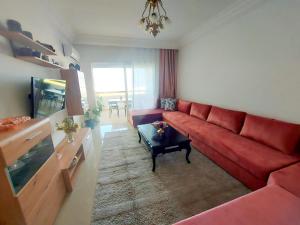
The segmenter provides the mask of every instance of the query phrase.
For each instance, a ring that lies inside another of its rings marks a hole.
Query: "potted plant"
[[[97,121],[96,120],[95,115],[94,117],[93,113],[91,109],[88,109],[84,114],[85,126],[90,128],[93,129],[94,129],[95,126]]]
[[[58,123],[56,124],[57,130],[61,130],[65,132],[68,143],[70,143],[74,141],[74,135],[79,127],[79,125],[78,124],[74,122],[72,118],[68,117],[69,118],[65,118],[61,123]]]
[[[102,99],[101,97],[97,99],[96,107],[92,108],[93,109],[88,109],[84,114],[85,124],[86,126],[92,129],[94,129],[95,125],[99,122],[99,119],[101,115],[101,113],[103,109]]]

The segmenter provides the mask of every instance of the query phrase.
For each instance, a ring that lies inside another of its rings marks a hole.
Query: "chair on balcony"
[[[113,110],[116,110],[117,112],[118,118],[119,116],[119,101],[121,100],[117,99],[110,99],[109,101],[108,99],[109,111],[109,116],[110,118],[113,112]]]

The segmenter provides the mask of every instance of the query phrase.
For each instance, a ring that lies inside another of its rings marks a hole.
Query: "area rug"
[[[95,196],[94,211],[92,217],[92,225],[169,225],[186,218],[216,206],[250,192],[251,191],[211,161],[196,150],[193,149],[190,156],[191,164],[187,164],[185,160],[185,151],[172,153],[159,156],[156,161],[156,173],[151,172],[152,162],[150,154],[143,144],[139,144],[137,134],[135,129],[129,128],[129,130],[106,133],[103,139],[103,144],[101,147],[101,155],[98,179]]]

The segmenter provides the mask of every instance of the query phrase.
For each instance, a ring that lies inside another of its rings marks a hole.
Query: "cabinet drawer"
[[[17,197],[21,208],[24,214],[27,215],[31,212],[41,197],[46,192],[51,181],[60,171],[59,169],[59,165],[58,160],[55,154],[53,154],[38,171],[30,180],[22,190],[18,193]]]
[[[42,195],[34,208],[30,214],[24,215],[27,223],[29,225],[51,225],[53,224],[62,204],[63,201],[66,194],[66,190],[63,178],[61,172],[54,177],[49,185],[45,191],[46,192]]]
[[[51,127],[49,122],[46,123],[42,123],[38,124],[30,129],[27,129],[23,132],[21,132],[17,134],[11,138],[7,140],[3,146],[1,146],[3,160],[7,167],[8,166],[12,164],[19,158],[27,152],[33,147],[39,143],[45,138],[51,134]]]

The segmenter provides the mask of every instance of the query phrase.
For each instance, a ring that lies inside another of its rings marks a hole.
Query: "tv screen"
[[[31,116],[34,118],[40,118],[47,117],[56,112],[63,110],[65,107],[65,99],[66,85],[66,81],[64,80],[48,79],[32,77],[31,80],[31,93],[32,111]]]

